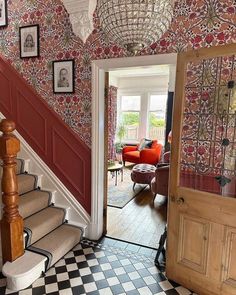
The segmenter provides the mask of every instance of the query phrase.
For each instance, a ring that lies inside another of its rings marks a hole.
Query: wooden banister
[[[15,162],[17,154],[20,150],[20,142],[12,133],[15,129],[15,123],[11,121],[5,119],[0,122],[0,131],[3,133],[0,137],[0,157],[2,160],[2,165],[3,169],[2,176],[2,194],[3,210],[3,214],[1,222],[1,231],[2,253],[3,263],[9,261],[11,262],[15,260],[19,257],[23,255],[24,251],[23,236],[23,220],[19,213],[18,208],[19,198],[18,191],[18,187],[16,175],[16,162]]]

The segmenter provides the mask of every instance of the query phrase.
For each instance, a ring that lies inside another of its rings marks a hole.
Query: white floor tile
[[[170,283],[170,282],[166,280],[167,281],[160,282],[159,284],[164,291],[168,290],[173,288],[173,287]]]
[[[97,290],[96,284],[93,282],[92,283],[88,283],[83,285],[86,292],[86,293],[91,292]]]
[[[99,273],[94,273],[93,276],[95,281],[97,281],[105,279],[105,277],[103,273],[104,272],[97,272]]]
[[[141,295],[152,295],[152,293],[148,287],[142,287],[144,288],[139,288],[138,290],[140,294]]]
[[[127,283],[123,283],[122,285],[124,289],[126,292],[136,289],[136,287],[134,286],[132,282],[125,282]]]

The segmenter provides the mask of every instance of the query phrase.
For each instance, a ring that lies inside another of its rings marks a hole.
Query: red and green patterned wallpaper
[[[94,17],[95,28],[85,44],[73,34],[68,15],[60,0],[8,0],[8,11],[9,27],[0,29],[0,51],[28,81],[48,103],[81,138],[87,145],[91,146],[91,60],[126,56],[126,52],[106,39],[98,25],[98,20]],[[236,0],[184,0],[176,2],[173,22],[168,32],[156,43],[139,53],[145,55],[164,53],[177,52],[193,48],[205,47],[236,42]],[[52,88],[52,60],[75,59],[76,63],[76,90],[74,95],[54,95]],[[18,31],[19,27],[27,24],[40,24],[40,58],[36,58],[21,60],[19,56],[19,36]]]

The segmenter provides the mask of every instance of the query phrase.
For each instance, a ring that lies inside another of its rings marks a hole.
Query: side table
[[[117,163],[115,163],[111,165],[108,165],[108,171],[110,171],[110,172],[115,174],[115,184],[117,187],[117,180],[118,172],[121,172],[121,180],[123,183],[123,164]]]

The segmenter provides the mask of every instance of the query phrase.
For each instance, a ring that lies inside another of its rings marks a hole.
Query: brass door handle
[[[177,201],[178,206],[179,205],[183,205],[185,203],[185,199],[181,197],[182,198],[178,198]]]

